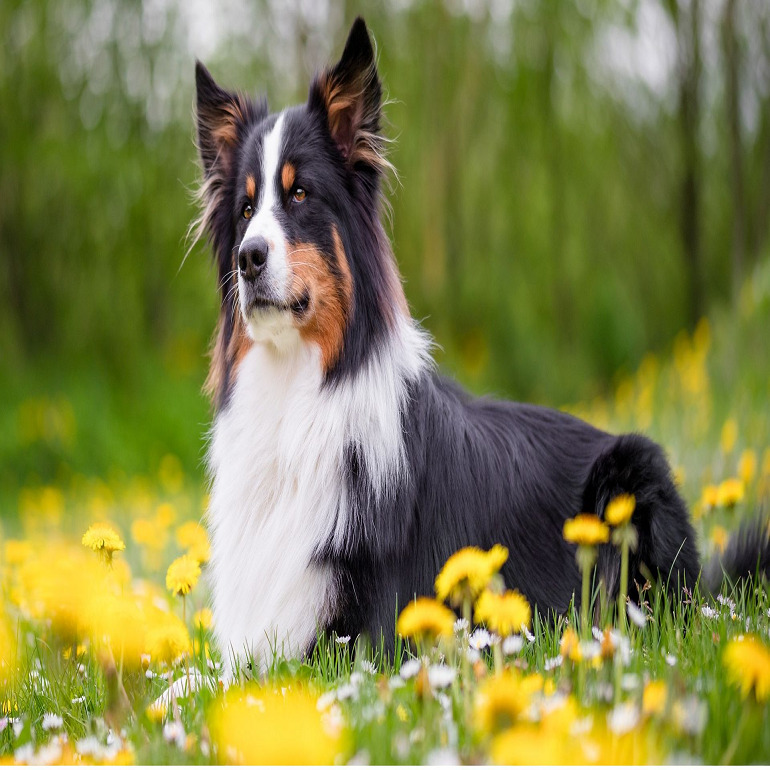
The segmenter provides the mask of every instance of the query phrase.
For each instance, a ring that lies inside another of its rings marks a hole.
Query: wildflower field
[[[174,455],[164,455],[152,476],[101,479],[72,474],[62,482],[20,485],[3,510],[0,634],[0,756],[21,763],[213,763],[218,762],[423,763],[553,763],[770,762],[770,599],[763,583],[724,584],[718,596],[696,594],[672,608],[655,585],[644,586],[640,605],[602,606],[600,623],[574,613],[544,624],[521,594],[501,584],[498,571],[509,555],[501,545],[488,552],[470,549],[453,556],[437,577],[435,597],[421,597],[402,610],[394,660],[385,660],[376,639],[324,638],[309,660],[276,659],[261,677],[244,667],[228,689],[220,682],[221,654],[213,645],[204,576],[210,549],[202,523],[207,499],[199,478]],[[737,314],[702,321],[692,335],[681,333],[662,357],[648,356],[635,374],[619,376],[613,397],[567,408],[612,430],[643,430],[664,444],[694,518],[704,559],[721,550],[739,521],[768,510],[770,499],[770,268],[748,281]],[[573,519],[563,534],[579,544],[581,566],[589,570],[595,543],[610,541],[622,551],[633,548],[632,499],[618,498],[604,520]],[[74,429],[66,404],[39,418],[40,407],[23,401],[13,413],[9,429],[24,432],[36,420],[55,435]]]

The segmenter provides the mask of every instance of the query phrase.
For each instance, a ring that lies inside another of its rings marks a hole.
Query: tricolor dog
[[[417,595],[433,594],[433,580],[447,558],[463,546],[505,544],[511,555],[501,571],[508,587],[517,588],[541,614],[563,613],[581,590],[574,548],[561,537],[564,521],[582,511],[603,514],[607,502],[621,492],[635,495],[639,545],[631,563],[631,576],[657,575],[673,594],[698,580],[701,568],[694,532],[661,447],[641,435],[611,435],[562,412],[531,405],[473,397],[435,370],[429,336],[411,316],[394,255],[382,224],[382,180],[388,169],[381,129],[382,90],[369,33],[360,18],[353,25],[339,62],[313,79],[306,103],[271,113],[266,102],[222,89],[201,63],[197,65],[197,139],[203,170],[199,227],[212,244],[222,296],[208,383],[215,411],[209,458],[212,485],[208,518],[212,540],[211,579],[215,633],[227,661],[253,655],[263,666],[274,652],[299,656],[312,647],[320,630],[393,643],[396,613]],[[770,556],[766,531],[757,525],[733,539],[722,561],[733,575],[766,567]],[[596,570],[611,595],[618,592],[620,564],[614,548],[602,548]],[[709,581],[719,583],[722,564],[711,565]]]

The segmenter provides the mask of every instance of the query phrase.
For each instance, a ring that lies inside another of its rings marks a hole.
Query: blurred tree
[[[251,0],[237,15],[208,4],[177,4],[164,0],[5,0],[0,7],[0,349],[4,366],[34,369],[44,358],[60,369],[106,372],[116,388],[129,388],[150,355],[203,376],[204,355],[216,312],[216,289],[204,246],[196,247],[182,268],[185,227],[194,214],[187,194],[197,180],[191,113],[193,60],[200,56],[226,85],[267,92],[272,109],[305,98],[310,72],[338,54],[352,16],[365,14],[375,37],[383,80],[393,99],[386,109],[400,181],[388,195],[393,211],[392,234],[412,308],[438,339],[440,362],[474,388],[552,403],[570,400],[607,388],[618,368],[634,366],[647,349],[665,346],[683,324],[691,324],[714,303],[725,300],[752,262],[767,255],[770,212],[770,5],[702,0],[589,0],[579,3],[464,0],[393,2],[322,0],[316,3]]]

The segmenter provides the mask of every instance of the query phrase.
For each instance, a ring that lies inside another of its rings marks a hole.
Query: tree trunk
[[[726,0],[722,29],[725,64],[725,84],[726,106],[729,134],[731,190],[733,213],[732,265],[733,301],[737,301],[743,276],[746,251],[747,223],[746,196],[743,168],[743,143],[741,131],[740,102],[740,68],[738,42],[735,27],[736,0]]]

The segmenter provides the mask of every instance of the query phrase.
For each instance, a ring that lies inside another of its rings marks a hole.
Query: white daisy
[[[52,713],[45,713],[42,720],[42,729],[47,731],[50,730],[59,730],[63,725],[63,719],[60,715]]]

